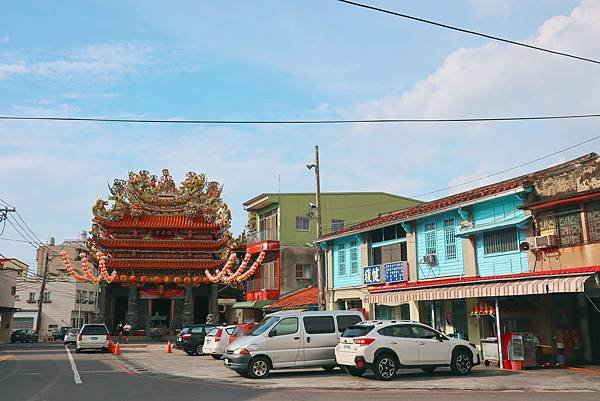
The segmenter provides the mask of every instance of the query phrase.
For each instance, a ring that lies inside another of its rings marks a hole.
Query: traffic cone
[[[172,348],[170,340],[169,340],[167,344],[167,353],[172,353]]]
[[[118,342],[117,341],[114,351],[114,355],[121,355],[120,346]]]
[[[112,341],[113,340],[109,340],[108,347],[110,353],[113,353],[114,351],[114,345]]]

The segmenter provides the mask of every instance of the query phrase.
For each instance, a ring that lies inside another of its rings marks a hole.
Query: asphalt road
[[[93,352],[84,352],[77,354],[70,352],[60,343],[52,344],[37,344],[0,345],[0,400],[5,401],[147,401],[188,400],[225,401],[254,400],[277,401],[300,400],[304,401],[321,400],[333,401],[364,400],[392,400],[405,399],[429,401],[478,400],[495,401],[526,400],[531,401],[597,400],[598,393],[542,393],[500,392],[493,393],[477,392],[442,392],[436,391],[408,392],[324,391],[313,389],[290,391],[271,391],[219,384],[204,381],[147,374],[129,370],[111,355]]]

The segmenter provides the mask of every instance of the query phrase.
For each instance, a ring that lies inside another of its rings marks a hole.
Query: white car
[[[98,349],[108,353],[109,333],[107,327],[103,324],[84,324],[77,336],[76,345],[76,352],[78,353],[84,349]]]
[[[343,332],[335,351],[337,363],[345,369],[348,374],[355,376],[361,376],[367,368],[373,371],[377,379],[384,380],[391,380],[400,368],[419,368],[430,374],[438,367],[450,367],[456,375],[465,375],[469,373],[473,366],[480,364],[480,357],[475,345],[463,340],[451,338],[421,323],[412,321],[380,320],[382,321],[365,321],[349,327]]]
[[[220,359],[223,355],[227,346],[229,343],[229,339],[231,335],[234,331],[236,327],[237,326],[233,325],[229,326],[213,327],[207,334],[204,340],[204,344],[202,350],[203,354],[211,355],[215,359]]]
[[[66,345],[72,343],[76,343],[77,341],[77,337],[80,330],[76,328],[71,328],[65,333],[64,340],[64,344]]]

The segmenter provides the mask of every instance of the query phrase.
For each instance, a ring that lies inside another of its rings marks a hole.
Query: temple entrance
[[[113,324],[116,328],[119,322],[125,322],[126,320],[128,305],[128,296],[117,296],[114,298],[113,319]]]
[[[169,328],[171,315],[170,311],[171,301],[170,299],[152,299],[152,306],[151,315],[153,316],[157,314],[161,316],[166,317],[165,325]]]
[[[209,301],[208,297],[204,297],[198,296],[200,297],[194,297],[194,324],[206,323],[206,319],[209,311]]]

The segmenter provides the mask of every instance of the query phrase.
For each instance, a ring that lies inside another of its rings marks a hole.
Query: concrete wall
[[[284,294],[294,290],[300,287],[304,287],[308,285],[316,284],[317,276],[315,257],[315,250],[311,247],[282,247],[281,251],[280,281],[281,294]],[[296,280],[296,264],[310,264],[312,267],[312,274],[310,280]]]
[[[82,272],[81,263],[77,259],[83,245],[74,241],[70,241],[62,244],[63,245],[47,246],[43,249],[38,247],[36,258],[37,264],[36,270],[38,275],[43,275],[46,261],[46,254],[49,253],[48,266],[48,273],[52,275],[64,275],[68,274],[66,267],[64,265],[60,256],[53,257],[54,255],[59,253],[64,250],[69,256],[72,262],[74,269],[81,273]],[[94,269],[94,273],[97,275],[97,269]]]
[[[0,271],[0,307],[7,308],[13,308],[15,303],[15,294],[18,271],[6,268],[2,268]],[[4,312],[0,314],[0,343],[8,341],[12,330],[12,324],[13,312]]]

